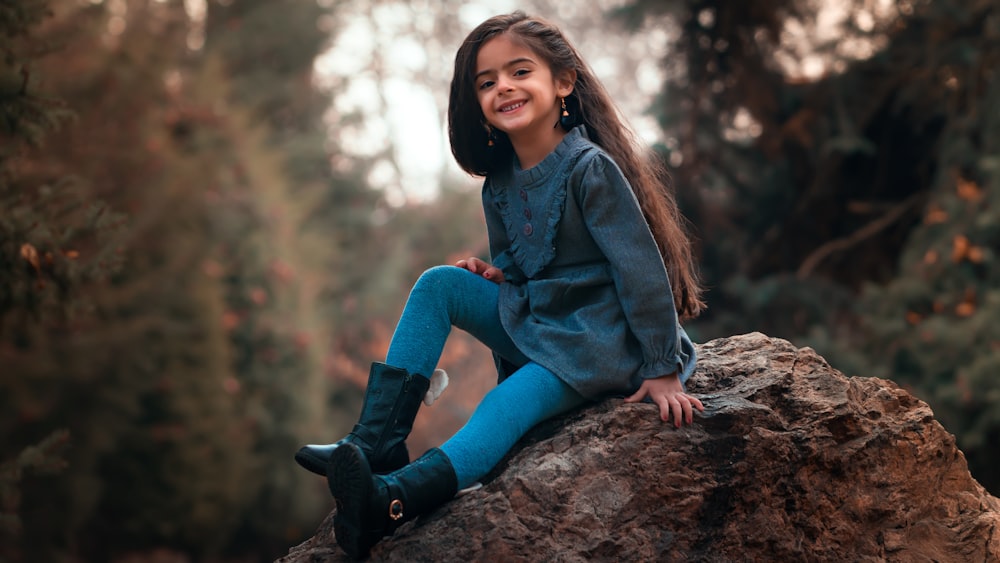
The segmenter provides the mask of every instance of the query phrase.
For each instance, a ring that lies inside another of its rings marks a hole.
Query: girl
[[[704,410],[699,399],[685,394],[683,385],[694,369],[696,351],[677,319],[695,317],[703,307],[688,242],[673,197],[664,190],[663,174],[641,150],[593,73],[556,27],[541,19],[518,12],[489,19],[471,32],[457,53],[449,103],[449,134],[453,155],[466,172],[486,177],[482,193],[493,264],[472,257],[453,266],[429,269],[414,286],[393,337],[385,364],[373,365],[360,422],[348,436],[334,445],[304,447],[296,458],[309,469],[325,474],[337,507],[334,526],[338,544],[352,557],[365,557],[372,546],[407,521],[442,504],[486,474],[531,427],[548,418],[609,395],[628,395],[625,402],[654,401],[663,421],[692,423],[692,409]],[[448,441],[409,464],[404,442],[452,325],[468,331],[495,351],[502,382],[486,395],[466,425]]]

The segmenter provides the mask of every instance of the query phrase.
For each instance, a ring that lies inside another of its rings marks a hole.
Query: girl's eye
[[[493,81],[484,81],[479,84],[478,89],[482,90],[486,89],[493,85]]]
[[[522,76],[527,74],[531,71],[527,69],[519,69],[514,72],[514,76]]]

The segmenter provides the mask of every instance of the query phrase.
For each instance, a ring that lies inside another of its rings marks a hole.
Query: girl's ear
[[[556,79],[557,90],[560,97],[567,97],[573,92],[577,76],[575,69],[570,69],[561,72]]]

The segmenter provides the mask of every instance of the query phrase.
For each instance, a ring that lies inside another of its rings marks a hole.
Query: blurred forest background
[[[3,0],[0,4],[0,561],[269,561],[310,535],[331,506],[324,482],[294,465],[291,454],[303,443],[338,439],[356,419],[369,362],[381,359],[411,282],[427,267],[487,251],[477,180],[455,172],[442,130],[454,52],[465,34],[487,16],[520,7],[558,22],[605,80],[629,117],[671,169],[679,199],[695,233],[710,309],[687,328],[697,341],[756,330],[814,348],[846,374],[890,378],[927,402],[966,454],[974,476],[996,495],[1000,490],[1000,8],[996,0],[639,0],[494,2],[351,0]],[[486,350],[456,333],[441,363],[453,376],[444,403],[421,411],[410,453],[439,444],[462,423],[496,378]]]

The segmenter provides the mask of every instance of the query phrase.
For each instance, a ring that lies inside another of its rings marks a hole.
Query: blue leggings
[[[516,346],[501,325],[498,310],[498,285],[464,269],[450,266],[438,266],[425,271],[413,287],[391,341],[385,363],[427,377],[435,369],[452,326],[465,330],[502,357],[520,368],[484,397],[467,423],[441,447],[452,463],[457,475],[459,488],[466,488],[490,471],[525,433],[536,424],[585,403],[586,399],[547,369],[529,360]]]

